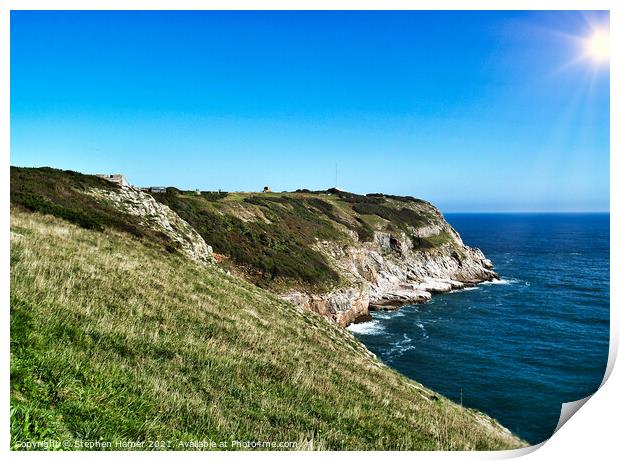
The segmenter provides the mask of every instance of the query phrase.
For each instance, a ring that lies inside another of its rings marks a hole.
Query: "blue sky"
[[[259,190],[267,184],[275,190],[322,189],[334,186],[337,163],[339,187],[358,193],[379,192],[417,196],[434,202],[444,211],[607,211],[609,207],[609,64],[584,57],[581,39],[590,36],[594,28],[609,27],[606,12],[18,12],[11,13],[11,165],[48,166],[91,173],[124,172],[134,185],[174,185],[186,189]]]

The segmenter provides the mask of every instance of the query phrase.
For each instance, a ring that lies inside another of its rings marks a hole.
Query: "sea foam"
[[[372,321],[349,325],[347,328],[351,332],[364,335],[374,335],[382,333],[384,330],[384,326],[380,322],[376,320],[372,320]]]
[[[497,285],[507,285],[517,283],[521,281],[517,279],[503,278],[501,279],[481,282],[480,285],[496,284]]]
[[[403,355],[406,351],[410,350],[415,349],[415,345],[413,343],[412,339],[405,333],[403,335],[403,339],[394,343],[391,348],[386,354],[390,357],[395,357],[393,356],[399,357]]]

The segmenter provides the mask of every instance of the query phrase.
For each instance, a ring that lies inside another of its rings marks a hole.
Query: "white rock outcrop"
[[[203,263],[213,263],[213,250],[194,229],[194,228],[181,218],[167,206],[156,201],[150,194],[129,186],[123,186],[113,190],[93,188],[88,192],[99,200],[108,201],[121,211],[139,218],[141,225],[162,233],[176,245],[178,250],[191,259]]]

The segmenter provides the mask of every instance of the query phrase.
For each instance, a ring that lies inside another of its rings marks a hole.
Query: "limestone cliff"
[[[479,250],[467,247],[435,206],[421,199],[380,194],[358,195],[335,189],[324,191],[299,190],[291,193],[206,193],[196,194],[172,189],[167,194],[153,194],[157,200],[168,205],[190,223],[216,251],[230,257],[230,270],[298,305],[330,318],[342,325],[368,318],[370,309],[394,309],[404,304],[428,301],[434,292],[443,292],[497,278],[490,261]]]
[[[428,203],[427,208],[434,210],[436,220],[434,224],[417,228],[411,228],[409,232],[376,232],[371,242],[356,241],[344,244],[328,241],[317,242],[315,246],[350,283],[352,287],[341,288],[322,294],[311,294],[294,291],[282,294],[285,299],[329,317],[344,326],[356,321],[369,319],[370,310],[395,309],[405,304],[422,303],[430,300],[432,293],[447,292],[498,278],[489,259],[478,249],[466,246],[456,231],[450,226],[436,209]],[[414,240],[418,238],[435,238],[440,236],[440,243],[429,248],[417,249]]]
[[[193,260],[204,263],[214,263],[213,250],[191,226],[167,206],[159,203],[150,195],[138,189],[128,186],[122,186],[112,189],[91,188],[87,192],[99,200],[107,201],[124,213],[138,218],[141,225],[148,227],[163,234],[176,244],[178,249],[188,257]]]

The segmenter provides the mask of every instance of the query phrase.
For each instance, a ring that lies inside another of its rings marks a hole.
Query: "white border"
[[[620,220],[616,212],[619,171],[617,137],[614,132],[618,132],[617,72],[614,72],[613,64],[620,62],[620,36],[615,33],[614,13],[611,1],[557,0],[527,0],[515,1],[481,0],[417,1],[395,0],[372,1],[366,0],[300,0],[296,1],[256,0],[205,1],[191,0],[168,1],[164,0],[57,0],[0,0],[0,91],[2,106],[0,113],[0,142],[3,159],[0,169],[0,195],[4,209],[1,235],[3,243],[0,253],[3,262],[1,282],[3,297],[1,359],[2,369],[0,414],[4,415],[0,428],[0,452],[8,452],[9,437],[9,211],[10,91],[10,10],[71,10],[181,10],[185,9],[238,10],[248,9],[329,10],[347,9],[376,10],[390,9],[447,10],[612,10],[610,15],[612,44],[611,69],[611,126],[615,128],[610,130],[611,218],[611,327],[610,350],[606,381],[579,411],[579,415],[569,420],[547,443],[526,449],[509,452],[391,452],[384,454],[393,459],[440,459],[456,457],[463,459],[502,459],[529,454],[529,459],[607,459],[611,453],[617,452],[615,420],[614,412],[620,409],[620,380],[617,373],[610,375],[614,364],[618,346],[618,297],[617,293],[618,271],[616,265],[619,250],[615,236],[620,235]],[[130,457],[144,459],[172,455],[165,453],[136,452],[120,453],[83,452],[61,453],[11,452],[5,454],[14,459],[45,457],[50,460],[81,459],[85,457],[125,459]],[[281,452],[205,453],[196,452],[176,453],[172,456],[187,459],[198,459],[198,457],[263,459],[289,457],[290,453]],[[372,459],[378,455],[373,452],[336,452],[320,453],[298,452],[291,455],[302,459],[317,458]]]

